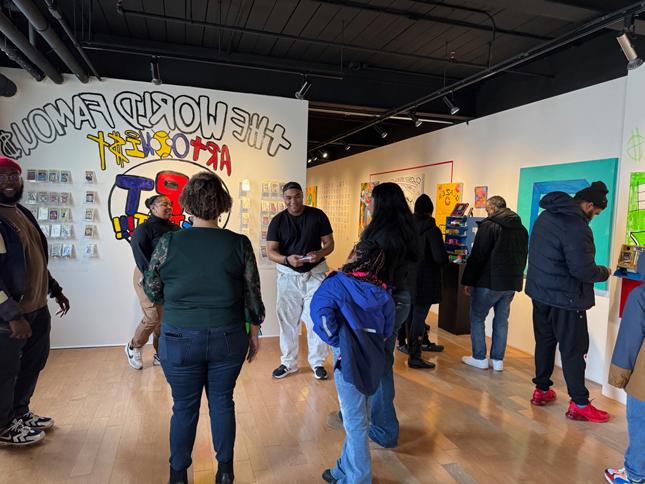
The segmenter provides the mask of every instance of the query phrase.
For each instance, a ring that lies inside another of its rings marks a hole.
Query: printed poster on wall
[[[446,217],[451,214],[456,204],[462,202],[463,187],[463,183],[445,183],[441,184],[437,184],[437,193],[435,203],[435,219],[438,226],[443,230],[445,230]]]
[[[630,177],[629,198],[628,202],[627,225],[627,231],[626,244],[645,246],[645,172],[632,172]]]
[[[476,186],[474,189],[475,197],[474,208],[481,209],[486,208],[488,187],[486,186]]]
[[[371,210],[370,212],[372,201],[372,191],[379,182],[361,182],[360,199],[359,219],[358,228],[358,233],[361,234],[364,228],[368,225],[371,220]]]
[[[380,175],[374,175],[372,178],[373,181],[382,183],[387,182],[391,182],[400,186],[403,191],[404,195],[412,211],[416,200],[424,191],[424,186],[425,174],[408,174],[404,175],[384,174]]]
[[[305,204],[312,207],[317,207],[317,186],[307,186],[306,191]]]

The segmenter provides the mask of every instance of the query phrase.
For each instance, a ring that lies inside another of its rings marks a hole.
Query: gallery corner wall
[[[232,212],[221,220],[230,230],[246,233],[253,243],[260,268],[263,297],[267,311],[264,335],[277,335],[275,268],[266,258],[266,224],[271,215],[282,208],[280,186],[293,179],[304,184],[307,130],[307,103],[299,100],[185,87],[108,79],[82,84],[69,75],[61,86],[46,80],[38,83],[22,70],[0,69],[19,86],[16,96],[0,99],[0,153],[17,159],[22,166],[25,183],[24,202],[49,232],[50,270],[70,297],[72,310],[64,319],[53,318],[52,346],[67,347],[124,344],[132,335],[141,313],[132,285],[134,263],[128,239],[134,227],[148,216],[143,201],[154,193],[167,194],[174,203],[173,222],[186,226],[186,215],[178,202],[179,192],[190,176],[205,169],[220,175],[234,200]]]
[[[400,171],[410,167],[426,166],[411,171],[424,176],[424,190],[434,200],[436,196],[436,184],[450,181],[463,183],[463,200],[473,205],[475,186],[488,186],[488,196],[502,195],[510,208],[517,210],[520,168],[615,158],[620,158],[623,129],[626,77],[615,80],[440,130],[322,165],[307,170],[307,186],[317,186],[317,199],[324,199],[326,190],[339,190],[347,201],[347,208],[336,210],[338,214],[331,224],[343,227],[335,251],[329,259],[332,267],[339,266],[358,237],[359,203],[361,183],[374,179],[373,173]],[[596,307],[589,311],[590,348],[588,357],[587,376],[595,382],[602,383],[606,374],[607,352],[607,330],[611,298],[614,293],[613,282],[609,282],[609,290],[596,297]],[[516,295],[511,312],[508,345],[532,354],[534,349],[530,300],[523,293]],[[627,187],[621,186],[619,181],[615,200],[617,207],[626,197]],[[620,229],[614,216],[613,240]],[[451,170],[445,170],[445,162],[452,162]],[[622,168],[619,163],[618,181],[622,179]],[[346,213],[346,219],[338,218]],[[614,263],[613,254],[609,260]]]

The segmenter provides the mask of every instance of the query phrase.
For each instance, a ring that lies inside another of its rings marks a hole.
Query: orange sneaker
[[[608,421],[610,417],[608,413],[594,407],[590,402],[583,408],[578,407],[573,401],[570,401],[568,409],[565,416],[573,420],[586,421],[599,423],[603,423]]]
[[[538,406],[543,406],[554,401],[556,398],[556,393],[554,390],[550,389],[546,391],[540,390],[539,388],[535,388],[533,395],[531,399],[531,404]]]

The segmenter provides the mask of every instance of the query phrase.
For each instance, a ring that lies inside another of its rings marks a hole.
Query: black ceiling
[[[315,146],[368,121],[383,112],[405,104],[566,33],[588,21],[633,3],[626,0],[301,0],[70,0],[58,2],[60,11],[101,76],[150,81],[150,58],[157,56],[164,83],[293,97],[306,78],[310,82],[309,147]],[[390,119],[382,123],[389,136],[384,139],[371,128],[325,147],[333,159],[536,100],[624,75],[627,64],[614,38],[623,25],[619,24],[559,49],[539,59],[456,92],[451,99],[462,109],[453,117],[440,99],[417,107],[417,115],[426,121],[417,129],[409,119]],[[10,0],[3,0],[3,12],[27,35],[28,23]],[[47,9],[46,0],[33,0],[71,49],[71,43]],[[37,39],[36,47],[47,54],[51,48],[41,39]],[[62,72],[67,68],[56,56],[48,56]],[[636,32],[641,34],[642,22],[637,19]],[[3,55],[2,65],[14,65]],[[641,47],[639,36],[634,45]]]

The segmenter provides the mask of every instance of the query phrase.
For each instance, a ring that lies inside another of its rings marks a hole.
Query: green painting
[[[627,231],[626,244],[645,246],[645,172],[632,172],[630,179],[630,186],[627,221]]]
[[[542,197],[548,193],[555,191],[561,191],[573,195],[580,190],[588,186],[594,181],[603,181],[609,189],[607,209],[593,219],[590,225],[593,232],[596,249],[596,263],[601,265],[610,266],[611,233],[613,222],[614,203],[618,168],[618,158],[613,158],[560,164],[524,168],[520,169],[520,177],[518,197],[518,213],[521,217],[524,224],[530,232],[537,217],[541,211],[539,204]],[[602,290],[608,290],[607,282],[596,284],[596,288]]]

